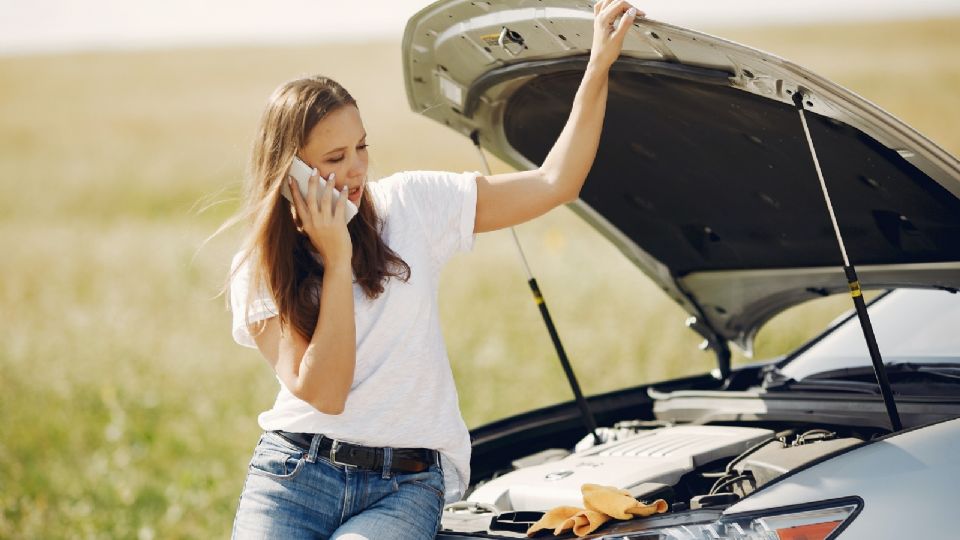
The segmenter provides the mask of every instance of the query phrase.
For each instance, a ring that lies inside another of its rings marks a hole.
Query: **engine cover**
[[[754,445],[773,436],[773,432],[765,429],[716,426],[676,426],[645,431],[627,438],[597,446],[556,461],[519,469],[492,480],[477,488],[467,500],[473,502],[494,505],[502,511],[545,511],[556,506],[565,505],[582,506],[581,486],[587,482],[627,489],[646,483],[676,484],[682,476],[700,466],[719,459],[734,457]]]

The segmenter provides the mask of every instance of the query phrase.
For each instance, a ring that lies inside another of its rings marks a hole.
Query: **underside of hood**
[[[692,326],[715,345],[731,340],[749,352],[758,326],[780,311],[808,299],[847,289],[840,254],[793,98],[798,91],[804,96],[807,120],[851,261],[857,265],[863,287],[960,287],[960,165],[957,160],[888,114],[863,99],[795,65],[762,52],[691,31],[651,21],[638,21],[626,40],[624,54],[611,71],[608,106],[597,158],[574,209],[602,232],[697,320]],[[436,3],[410,20],[403,44],[410,106],[466,135],[477,132],[484,147],[519,169],[539,166],[564,126],[586,64],[592,29],[592,8],[588,3],[514,1],[501,3],[450,1]]]

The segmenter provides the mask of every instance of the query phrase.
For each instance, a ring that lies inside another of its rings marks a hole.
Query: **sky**
[[[413,0],[230,0],[174,0],[152,1],[122,0],[0,0],[0,55],[87,50],[157,48],[209,45],[399,39],[408,18],[430,2]],[[639,0],[635,3],[653,19],[695,29],[736,26],[863,20],[960,16],[960,0],[807,0],[803,2],[772,0]]]

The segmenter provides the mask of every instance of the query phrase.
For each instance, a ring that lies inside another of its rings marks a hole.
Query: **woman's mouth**
[[[347,195],[348,200],[355,204],[355,205],[359,203],[362,193],[363,185],[352,188],[349,189]]]

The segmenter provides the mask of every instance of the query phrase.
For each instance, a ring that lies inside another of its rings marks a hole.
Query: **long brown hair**
[[[319,312],[319,289],[322,283],[323,267],[316,257],[308,237],[301,233],[293,217],[292,204],[280,194],[280,187],[297,151],[303,147],[312,128],[330,113],[346,106],[357,106],[355,99],[338,83],[326,77],[317,76],[288,81],[273,92],[261,119],[253,146],[243,209],[237,219],[250,222],[250,229],[242,248],[245,260],[251,265],[249,300],[260,289],[270,293],[277,307],[282,327],[290,326],[309,342],[317,323]],[[353,247],[351,264],[356,281],[368,298],[375,298],[383,292],[386,281],[393,276],[406,281],[410,276],[410,267],[384,243],[380,235],[382,224],[368,191],[364,188],[358,214],[347,226]]]

